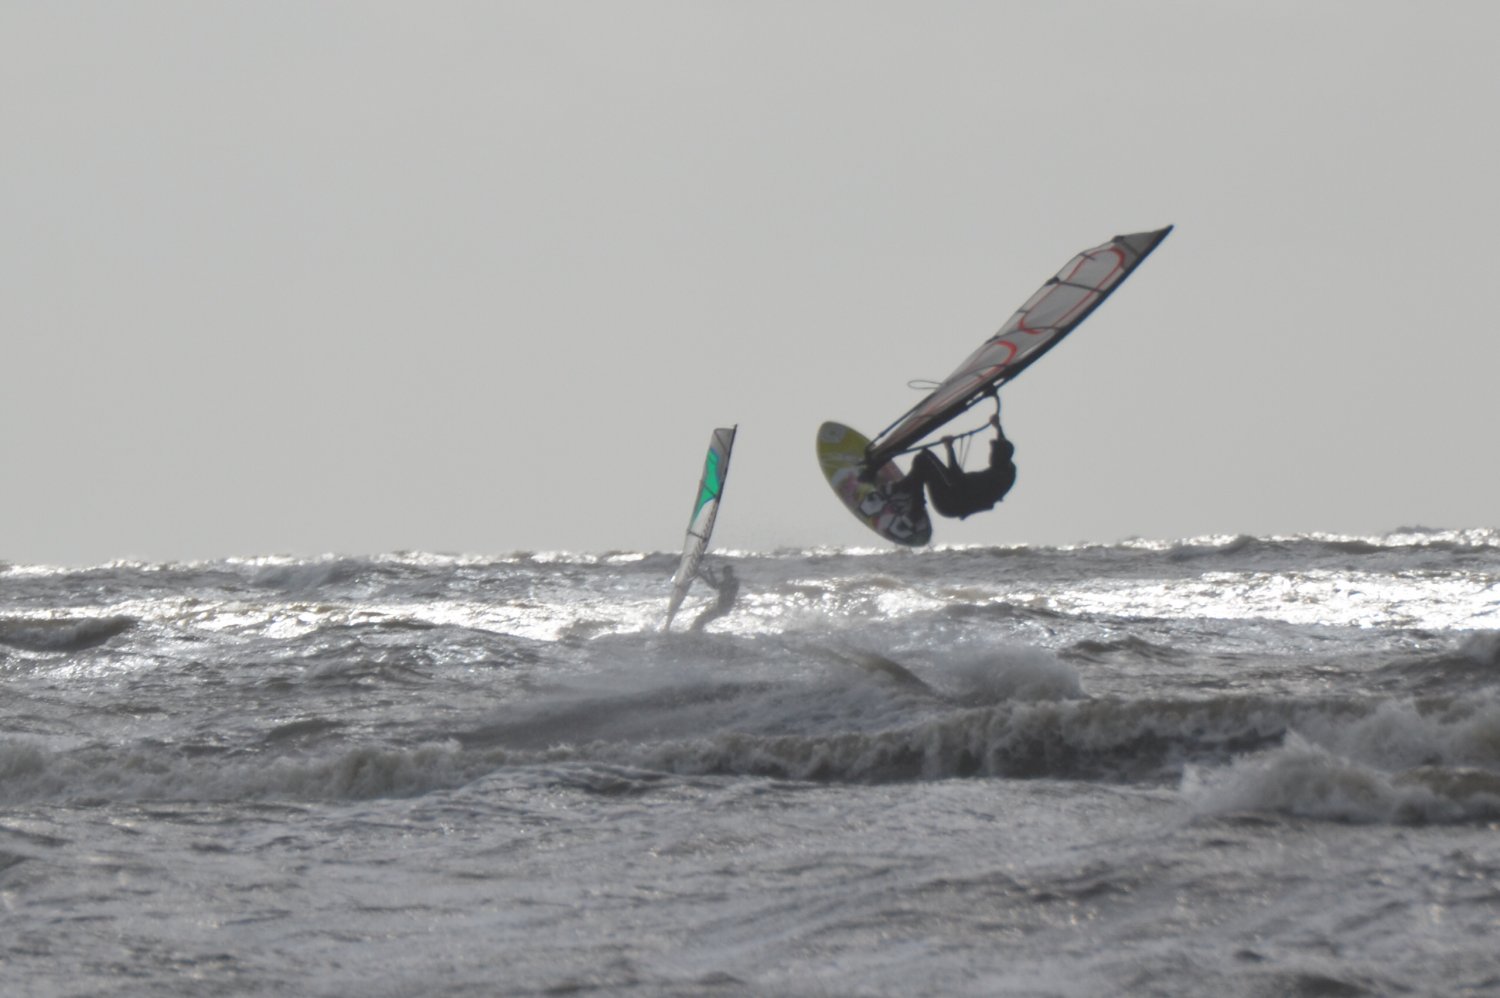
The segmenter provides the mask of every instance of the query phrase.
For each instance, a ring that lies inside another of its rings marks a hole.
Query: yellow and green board
[[[919,546],[927,544],[931,538],[933,525],[924,507],[902,513],[891,503],[888,488],[904,476],[893,460],[889,461],[879,469],[873,481],[860,480],[859,474],[869,441],[864,435],[842,424],[832,421],[823,423],[818,432],[817,450],[820,466],[831,487],[855,517],[886,540],[902,545]]]

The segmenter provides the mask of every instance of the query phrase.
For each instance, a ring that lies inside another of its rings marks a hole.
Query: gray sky
[[[68,3],[3,1],[0,14],[0,316],[6,359],[0,407],[0,560],[54,563],[324,552],[678,549],[711,428],[740,423],[716,548],[881,544],[830,493],[813,457],[816,426],[830,417],[875,433],[918,399],[907,380],[943,377],[1073,253],[1117,234],[1176,224],[1176,231],[1099,312],[1003,394],[1020,482],[996,513],[936,524],[936,542],[1005,544],[1500,524],[1494,247],[1500,228],[1500,5],[1487,2],[780,2]]]

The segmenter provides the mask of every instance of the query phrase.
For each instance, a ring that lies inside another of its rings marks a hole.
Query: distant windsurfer
[[[945,517],[962,519],[974,513],[992,509],[1005,496],[1015,483],[1017,470],[1013,461],[1014,445],[1005,437],[997,414],[989,418],[997,437],[992,441],[989,466],[981,471],[965,472],[955,453],[952,437],[942,437],[948,458],[946,465],[927,449],[920,451],[913,460],[910,472],[887,490],[894,505],[918,509],[924,504],[924,485],[934,510]]]
[[[707,607],[694,621],[690,629],[694,632],[699,632],[710,622],[728,613],[735,603],[739,589],[739,582],[731,565],[725,564],[717,579],[707,567],[701,568],[698,575],[709,585],[717,590],[718,596],[716,602]]]

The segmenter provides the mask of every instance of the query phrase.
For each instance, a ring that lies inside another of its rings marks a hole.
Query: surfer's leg
[[[902,482],[903,487],[909,482],[913,484],[913,490],[929,484],[936,478],[941,478],[944,474],[945,470],[940,460],[928,450],[923,449],[914,457],[910,472]]]
[[[714,604],[702,612],[694,621],[690,628],[691,633],[701,632],[708,623],[727,613],[727,607],[722,607]]]
[[[927,499],[932,500],[933,508],[945,516],[963,516],[969,510],[965,500],[965,475],[960,471],[954,471],[925,449],[918,458],[928,458],[922,464],[922,475],[927,483]]]
[[[889,504],[899,512],[906,513],[925,505],[924,487],[931,479],[935,469],[941,475],[941,464],[930,452],[923,450],[917,454],[907,475],[886,489]]]
[[[951,475],[958,475],[963,473],[962,465],[955,452],[954,441],[952,437],[944,437],[942,441],[946,449],[947,463],[947,468]]]

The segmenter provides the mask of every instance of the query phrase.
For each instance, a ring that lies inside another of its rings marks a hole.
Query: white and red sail
[[[915,445],[1016,376],[1069,333],[1100,305],[1171,231],[1171,226],[1162,229],[1117,237],[1100,246],[1080,252],[1030,298],[997,333],[987,340],[931,393],[873,440],[865,464],[876,468]]]

